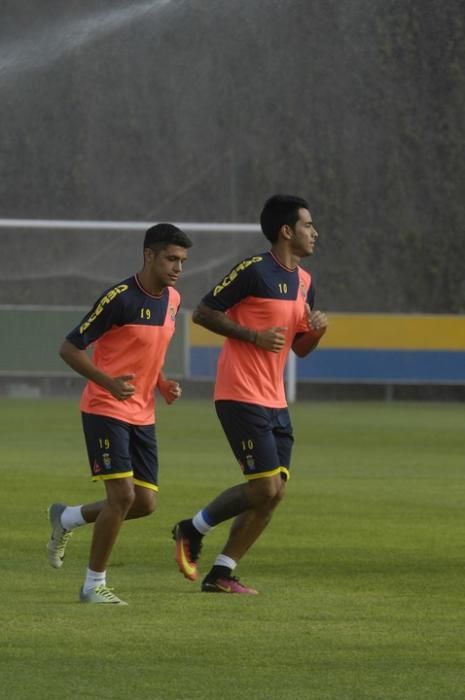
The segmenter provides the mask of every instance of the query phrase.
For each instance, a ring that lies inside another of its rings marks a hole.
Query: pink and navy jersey
[[[123,401],[118,401],[107,391],[92,381],[88,381],[82,395],[80,407],[83,412],[109,416],[136,425],[149,425],[155,422],[155,407],[154,392],[170,341],[175,329],[175,319],[180,303],[180,295],[173,287],[166,287],[159,296],[150,295],[141,285],[136,275],[106,290],[90,311],[68,335],[66,339],[80,349],[84,349],[93,344],[93,363],[103,372],[113,377],[134,374],[132,382],[136,389],[134,395]]]
[[[310,274],[300,267],[291,270],[283,266],[270,251],[242,261],[201,301],[211,308],[224,312],[237,323],[258,331],[277,326],[285,328],[286,343],[282,351],[273,354],[250,343],[230,338],[226,338],[218,360],[216,384],[214,396],[215,400],[233,400],[261,405],[272,408],[281,408],[286,406],[283,374],[289,351],[296,335],[308,330],[308,325],[305,304],[314,305],[314,290]]]

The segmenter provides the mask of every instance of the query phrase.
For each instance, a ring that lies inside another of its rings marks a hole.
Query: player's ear
[[[293,231],[292,229],[289,225],[285,224],[281,227],[280,232],[283,237],[288,240],[292,237]]]
[[[144,262],[146,263],[150,263],[153,259],[155,256],[155,251],[152,249],[147,247],[145,248],[144,249]]]

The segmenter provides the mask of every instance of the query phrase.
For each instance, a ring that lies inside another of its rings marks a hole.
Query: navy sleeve
[[[307,297],[307,302],[310,307],[311,310],[313,310],[315,303],[315,289],[312,281],[308,290]]]
[[[115,291],[113,289],[106,292],[94,305],[81,321],[65,338],[79,349],[84,349],[103,335],[107,330],[116,325],[121,325],[121,314],[122,304],[120,296],[111,294]]]
[[[309,306],[311,310],[313,310],[315,302],[315,289],[312,281],[308,290],[307,294],[306,301]],[[294,339],[295,340],[304,335],[304,332],[300,332],[296,333]]]
[[[247,297],[254,294],[257,286],[257,274],[256,263],[263,259],[260,257],[245,260],[234,267],[202,300],[205,305],[215,310],[225,311]]]

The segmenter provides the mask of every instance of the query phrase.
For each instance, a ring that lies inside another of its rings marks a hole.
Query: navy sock
[[[214,581],[220,578],[230,578],[232,571],[229,567],[224,566],[214,565],[209,572],[205,578],[205,580],[210,581]]]
[[[193,539],[201,539],[204,535],[198,531],[193,524],[192,519],[182,520],[180,524],[182,531],[189,537]]]

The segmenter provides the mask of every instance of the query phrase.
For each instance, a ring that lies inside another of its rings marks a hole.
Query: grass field
[[[129,604],[128,608],[79,605],[77,598],[87,562],[90,528],[79,529],[72,539],[62,571],[47,567],[45,546],[49,533],[45,510],[55,499],[76,504],[101,498],[101,487],[89,481],[76,401],[0,401],[1,449],[0,686],[2,696],[11,700],[84,698],[182,700],[275,700],[451,700],[465,697],[465,472],[464,407],[459,405],[380,403],[298,403],[292,409],[297,440],[288,494],[269,528],[239,568],[238,574],[262,593],[255,597],[200,594],[197,585],[185,581],[174,566],[170,528],[176,520],[192,514],[222,488],[241,480],[209,402],[186,402],[159,409],[158,430],[162,468],[159,510],[153,517],[125,524],[113,555],[108,581]],[[206,539],[201,567],[206,570],[224,541],[227,526],[221,525]]]

